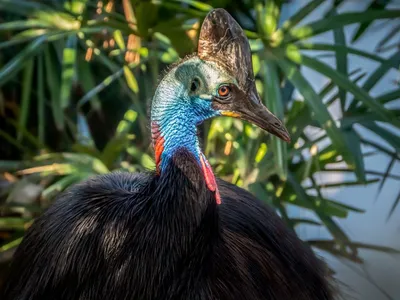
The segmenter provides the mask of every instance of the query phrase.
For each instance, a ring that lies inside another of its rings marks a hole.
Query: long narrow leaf
[[[348,69],[347,52],[335,51],[336,53],[336,70],[347,77],[348,75]],[[334,41],[335,45],[346,46],[346,39],[344,30],[343,26],[338,28],[333,29],[334,37]],[[339,86],[339,90],[338,93],[341,105],[342,111],[346,103],[346,90]],[[332,15],[337,15],[337,13],[336,9],[332,9]]]
[[[369,92],[385,75],[390,69],[394,68],[398,68],[400,65],[400,50],[399,50],[390,57],[388,58],[386,62],[381,64],[368,78],[364,83],[362,87],[364,91]],[[348,111],[352,111],[356,107],[358,103],[355,99],[352,99],[349,106]],[[355,94],[355,98],[357,98]]]
[[[400,10],[367,10],[369,11],[357,12],[343,13],[339,15],[334,16],[318,20],[309,24],[289,30],[288,34],[285,38],[285,42],[292,42],[305,39],[310,37],[315,36],[324,32],[332,30],[336,28],[340,28],[350,24],[365,22],[381,19],[387,19],[398,18],[400,14]]]
[[[336,125],[328,111],[326,106],[323,103],[308,81],[304,77],[294,64],[286,60],[278,60],[279,65],[289,79],[303,96],[306,101],[314,113],[316,119],[326,131],[332,142],[343,156],[348,164],[354,167],[355,163],[354,164],[355,159],[352,154],[348,149],[345,138]]]
[[[392,91],[381,95],[376,98],[377,101],[383,104],[385,104],[392,101],[400,99],[400,89],[399,89]]]
[[[363,89],[359,87],[351,81],[344,75],[335,70],[328,65],[313,58],[303,55],[301,60],[303,64],[329,77],[341,87],[352,93],[355,97],[365,105],[371,108],[375,112],[381,116],[384,120],[400,128],[400,123],[395,116],[385,109],[381,104],[377,102]]]
[[[263,69],[265,84],[264,96],[265,98],[264,100],[267,106],[278,118],[282,119],[284,115],[283,107],[282,103],[279,80],[276,66],[274,62],[268,61],[264,63]],[[273,150],[274,154],[275,162],[277,163],[279,176],[280,176],[282,180],[286,180],[287,166],[287,145],[277,137],[271,136]]]
[[[359,27],[353,36],[352,41],[352,43],[356,42],[367,30],[371,24],[372,24],[373,20],[370,21],[361,23],[359,26]],[[369,9],[384,10],[387,4],[389,4],[390,1],[372,1],[368,7],[366,8]]]
[[[293,16],[283,23],[282,28],[284,31],[288,31],[290,29],[294,27],[299,23],[312,12],[325,1],[321,0],[313,0],[308,3],[294,14]]]
[[[389,163],[383,176],[378,187],[376,198],[375,200],[377,200],[377,198],[380,194],[385,183],[391,171],[397,160],[395,156],[394,156]]]
[[[36,27],[45,28],[49,25],[44,22],[40,20],[19,20],[17,21],[6,22],[1,24],[0,25],[0,31],[7,30],[13,30],[30,29]]]
[[[299,44],[295,44],[301,49],[307,50],[326,51],[335,51],[336,53],[349,54],[353,54],[362,57],[368,58],[368,59],[376,61],[380,63],[386,63],[388,59],[386,59],[374,54],[348,46],[337,44],[312,43],[297,43]],[[395,68],[395,60],[393,63],[393,67]]]
[[[11,60],[5,65],[3,67],[0,71],[0,86],[1,86],[16,74],[20,69],[24,67],[24,63],[36,53],[40,50],[40,47],[47,38],[42,36],[38,38],[28,45],[25,49],[21,51]]]
[[[45,89],[44,84],[44,74],[43,55],[39,55],[38,57],[37,72],[37,92],[38,104],[37,108],[38,118],[38,138],[41,143],[44,144],[45,140],[45,128],[46,124],[45,111],[45,97],[44,93]]]
[[[31,96],[32,78],[34,61],[35,60],[31,59],[30,60],[26,62],[26,66],[24,71],[23,74],[22,95],[20,113],[18,123],[21,129],[25,129],[26,128],[27,120],[28,120],[30,104]],[[17,138],[19,142],[20,141],[22,140],[23,134],[21,130],[18,130]]]
[[[366,128],[370,130],[388,143],[395,148],[397,152],[400,152],[400,137],[397,135],[382,127],[378,125],[374,122],[371,122],[367,123],[363,123],[362,125]]]
[[[395,200],[392,205],[387,217],[387,220],[389,220],[393,214],[395,210],[400,202],[400,190]]]
[[[56,125],[56,128],[60,131],[62,131],[64,127],[64,116],[62,107],[60,101],[60,86],[59,75],[58,77],[59,72],[55,68],[56,64],[52,54],[50,50],[50,44],[44,50],[46,76],[48,87],[50,91],[51,99],[51,105],[53,114],[53,118]]]
[[[347,242],[350,240],[347,236],[343,231],[336,223],[333,219],[326,215],[321,207],[317,205],[313,204],[312,205],[316,213],[332,235],[341,242]],[[288,182],[292,187],[298,197],[302,199],[303,202],[310,202],[309,197],[301,186],[297,181],[292,173],[288,171]]]
[[[61,76],[60,99],[60,103],[62,110],[68,107],[70,99],[70,95],[73,81],[75,76],[75,69],[77,46],[77,39],[76,35],[70,35],[67,40],[65,47],[63,50],[62,73]]]

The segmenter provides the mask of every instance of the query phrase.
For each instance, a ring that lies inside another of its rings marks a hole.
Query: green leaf
[[[382,246],[378,245],[368,244],[360,242],[347,242],[342,245],[347,246],[354,248],[360,249],[371,250],[389,253],[395,254],[399,254],[400,252],[399,250],[389,247]],[[337,245],[336,241],[332,240],[310,240],[306,242],[313,246],[321,245],[325,245],[333,248],[337,246]]]
[[[387,217],[387,220],[389,220],[393,214],[395,210],[400,202],[400,190],[395,200],[391,207],[391,208]]]
[[[27,29],[31,29],[35,27],[45,28],[49,25],[40,20],[19,20],[17,21],[6,22],[1,24],[0,25],[0,31],[15,30]]]
[[[314,0],[309,2],[299,10],[291,17],[283,23],[282,28],[285,32],[296,26],[298,24],[306,17],[310,15],[314,10],[324,2],[323,0]]]
[[[44,93],[45,89],[44,84],[44,75],[43,68],[44,70],[43,61],[43,55],[39,55],[38,57],[37,72],[37,94],[38,104],[37,108],[38,120],[38,138],[41,143],[44,144],[45,140],[45,128],[46,124],[45,111],[45,98]]]
[[[386,169],[385,173],[384,173],[379,185],[376,197],[375,201],[377,198],[380,194],[385,183],[391,171],[397,160],[396,156],[393,156],[391,160]]]
[[[212,6],[207,4],[200,1],[190,0],[169,0],[172,2],[184,3],[188,4],[197,9],[206,12],[208,12],[214,8]]]
[[[294,226],[300,225],[304,224],[309,225],[321,226],[322,225],[321,223],[310,219],[298,218],[292,218],[291,221]]]
[[[377,55],[361,50],[341,44],[335,44],[313,43],[308,43],[302,42],[295,45],[297,46],[301,49],[307,50],[326,51],[333,51],[337,53],[340,53],[341,55],[352,54],[382,63],[386,63],[388,60]],[[393,61],[393,64],[395,68],[395,61]]]
[[[13,229],[20,230],[24,230],[25,228],[26,223],[27,223],[32,220],[29,218],[25,218],[7,217],[3,217],[5,218],[0,218],[0,230],[8,230]]]
[[[20,126],[20,124],[13,119],[9,118],[11,119],[6,119],[6,122],[11,125],[14,126],[17,132],[21,132],[22,137],[27,139],[25,140],[29,142],[32,144],[32,145],[38,149],[40,149],[44,150],[45,148],[45,146],[41,143],[40,142],[37,137],[32,134],[24,127]]]
[[[86,95],[90,91],[96,87],[95,82],[92,70],[90,64],[82,59],[83,60],[80,60],[77,67],[78,69],[78,73],[79,81],[82,85],[85,93]],[[93,95],[92,96],[90,102],[91,107],[96,111],[100,111],[101,107],[101,103],[97,93]]]
[[[322,102],[318,95],[313,89],[310,84],[303,76],[294,64],[286,60],[278,60],[278,63],[288,78],[303,96],[306,102],[314,113],[315,118],[322,126],[325,129],[333,144],[343,156],[349,165],[354,166],[355,159],[353,154],[348,151],[347,143],[344,136],[336,126],[334,121],[328,111],[326,106]]]
[[[16,55],[8,62],[3,67],[0,71],[0,87],[9,80],[21,69],[25,66],[25,62],[30,59],[33,55],[39,51],[42,44],[47,38],[42,36],[36,39]]]
[[[282,87],[281,91],[282,97],[282,101],[284,105],[285,105],[291,101],[289,100],[292,100],[293,93],[295,88],[294,87],[292,83],[288,80],[285,80],[284,86]]]
[[[263,29],[263,33],[267,36],[265,37],[271,37],[272,35],[276,30],[279,22],[280,12],[280,7],[281,1],[277,0],[267,0],[269,1],[265,1],[265,12],[261,21],[262,23],[260,24]]]
[[[374,100],[368,93],[366,90],[359,87],[351,81],[344,75],[332,68],[328,65],[313,58],[303,55],[301,60],[304,65],[313,69],[325,75],[330,78],[339,86],[351,93],[360,101],[382,117],[386,121],[400,128],[400,121],[398,121],[396,117],[387,110],[379,103]]]
[[[381,138],[383,139],[393,147],[394,147],[397,152],[399,152],[400,150],[400,137],[397,135],[382,127],[378,125],[374,122],[370,122],[368,123],[364,123],[361,125],[370,130]]]
[[[60,193],[70,186],[84,179],[89,176],[89,174],[81,173],[78,174],[74,173],[76,174],[71,174],[64,177],[59,180],[58,180],[53,184],[43,190],[42,195],[43,198],[48,199]]]
[[[132,91],[136,94],[138,93],[139,89],[139,87],[136,79],[134,75],[131,70],[130,70],[128,66],[124,66],[123,68],[125,77],[127,84]]]
[[[348,75],[348,69],[347,54],[339,51],[336,51],[336,67],[337,71],[347,77]],[[337,46],[338,45],[346,46],[346,40],[344,31],[343,27],[341,27],[333,30],[334,36],[334,42]],[[342,110],[342,111],[345,109],[343,109],[346,104],[346,90],[339,86],[339,92],[338,92]],[[333,14],[336,15],[338,14],[334,8],[332,16]]]
[[[392,91],[381,95],[376,98],[376,101],[381,102],[379,103],[385,104],[392,101],[397,100],[400,98],[400,89],[399,89]]]
[[[266,61],[263,65],[263,75],[265,83],[264,98],[264,102],[269,109],[279,118],[282,120],[284,116],[283,106],[281,97],[280,86],[277,70],[275,63],[270,61]],[[286,143],[282,141],[278,138],[274,136],[271,136],[272,147],[274,155],[275,162],[277,163],[278,170],[278,174],[282,180],[286,180],[287,170],[288,166],[287,165],[287,147]]]
[[[154,3],[145,1],[147,2],[139,1],[135,6],[135,15],[137,23],[137,29],[140,35],[140,36],[147,37],[149,34],[149,29],[153,27],[156,23],[157,20],[159,7]]]
[[[332,218],[327,215],[324,210],[323,203],[318,203],[320,202],[315,203],[310,201],[310,197],[305,191],[301,185],[296,180],[294,175],[290,172],[288,172],[288,184],[290,184],[294,191],[296,195],[302,202],[306,203],[310,203],[313,209],[320,219],[324,224],[332,235],[334,237],[340,242],[348,242],[349,240],[347,236],[344,232],[336,223]]]
[[[125,51],[126,48],[123,36],[120,30],[115,30],[113,34],[114,39],[116,42],[118,46],[121,50]]]
[[[360,140],[362,141],[361,142],[366,145],[373,147],[383,153],[389,156],[390,157],[396,156],[400,158],[397,151],[393,152],[389,150],[385,147],[381,145],[381,143],[379,144],[373,141],[367,140],[364,138]]]
[[[69,105],[71,90],[73,82],[75,75],[75,67],[77,52],[77,39],[76,35],[70,35],[67,40],[65,47],[63,50],[62,73],[61,77],[60,100],[60,104],[62,109],[66,109]]]
[[[362,183],[366,182],[366,177],[365,170],[364,159],[361,147],[361,141],[359,135],[352,129],[348,129],[350,130],[346,130],[342,131],[347,141],[347,144],[350,149],[351,153],[353,154],[354,162],[354,169],[358,180],[362,182]]]
[[[352,43],[356,42],[366,31],[373,21],[373,20],[370,21],[361,23],[358,29],[353,36],[352,41]],[[367,11],[373,9],[378,10],[384,10],[387,4],[391,1],[387,1],[383,0],[384,1],[372,1],[370,5],[367,7]]]
[[[284,40],[286,43],[306,39],[312,36],[315,36],[324,32],[332,30],[336,28],[341,28],[347,25],[352,24],[365,22],[372,21],[380,19],[389,19],[398,18],[400,14],[400,10],[366,10],[368,11],[357,12],[343,13],[339,15],[333,16],[318,20],[300,27],[292,28],[288,33]]]
[[[111,168],[113,165],[129,145],[130,140],[128,135],[124,134],[122,135],[117,135],[112,138],[107,144],[102,153],[100,159],[108,168]]]
[[[77,105],[78,109],[88,102],[98,98],[95,96],[99,93],[114,82],[116,80],[120,78],[124,73],[124,68],[121,68],[113,74],[106,77],[101,83],[97,85],[85,94],[82,98],[78,100]]]
[[[5,11],[13,13],[20,15],[29,15],[34,11],[49,11],[50,9],[51,8],[43,3],[40,3],[35,1],[31,1],[11,0],[2,0],[0,3],[0,11]]]
[[[338,93],[333,94],[331,97],[324,101],[324,103],[328,106],[329,106],[339,97]],[[361,80],[361,79],[365,77],[366,73],[361,73],[355,78],[351,81],[355,84]],[[343,124],[345,118],[342,118],[341,123],[342,123],[342,127],[346,127]],[[331,81],[332,83],[334,82],[332,81]]]
[[[363,89],[367,91],[370,91],[383,76],[392,68],[398,68],[400,64],[400,51],[397,51],[397,52],[387,59],[387,61],[379,66],[370,76],[363,85]]]
[[[330,176],[329,174],[330,172],[335,173],[352,173],[355,171],[348,168],[328,168],[330,169],[325,169],[321,170],[322,172],[327,173],[329,173],[326,175]],[[380,176],[384,176],[386,174],[384,173],[373,170],[367,170],[364,172],[368,175]],[[396,180],[400,180],[400,176],[392,174],[387,174],[387,177]]]
[[[378,52],[382,51],[384,47],[388,42],[392,40],[395,35],[400,32],[400,24],[394,26],[393,27],[386,35],[378,44],[376,50]]]
[[[398,68],[400,65],[400,51],[395,52],[392,56],[388,58],[386,62],[381,64],[368,78],[364,83],[362,86],[362,88],[365,92],[369,92],[385,75],[391,68]],[[358,103],[354,98],[350,101],[350,105],[347,111],[351,111],[354,110]],[[355,98],[357,98],[356,94],[355,96],[354,94]]]
[[[31,95],[32,79],[33,67],[34,63],[33,59],[30,59],[30,60],[26,62],[26,66],[23,73],[22,94],[20,113],[18,123],[21,129],[25,129],[26,127],[27,122],[29,114],[30,99]],[[17,139],[19,141],[21,141],[23,136],[23,132],[20,130],[18,130]]]
[[[308,107],[304,101],[298,101],[294,101],[290,110],[287,116],[286,126],[288,130],[291,137],[292,141],[297,141],[303,132],[306,127],[312,123],[312,119],[309,107]]]
[[[357,255],[356,251],[353,250],[347,251],[347,247],[344,246],[349,245],[349,243],[343,244],[341,245],[340,246],[336,240],[331,241],[323,240],[310,240],[306,242],[312,247],[314,247],[327,252],[336,257],[342,257],[356,263],[363,263],[363,260]]]
[[[62,107],[60,101],[60,89],[58,72],[55,68],[57,64],[50,50],[50,45],[47,45],[44,49],[45,66],[46,74],[47,84],[50,91],[51,99],[51,106],[53,114],[53,118],[58,131],[62,131],[64,128],[64,116]]]
[[[367,211],[353,206],[348,205],[335,201],[327,199],[324,198],[324,202],[325,201],[331,206],[336,207],[341,209],[345,209],[347,211],[352,211],[358,213],[364,213]],[[357,183],[351,183],[346,186],[353,186],[359,184]],[[345,186],[347,185],[340,184],[337,186]],[[372,182],[377,182],[377,180],[373,180]]]
[[[17,246],[22,242],[23,238],[24,237],[20,237],[10,242],[8,242],[0,247],[0,253],[4,252],[13,248],[19,247]],[[1,5],[0,7],[1,9]]]

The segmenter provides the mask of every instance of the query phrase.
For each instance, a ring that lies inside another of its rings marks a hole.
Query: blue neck
[[[174,154],[177,149],[184,148],[191,152],[200,163],[201,152],[197,135],[197,126],[205,120],[219,114],[211,106],[211,101],[189,95],[184,85],[167,77],[160,84],[155,94],[152,105],[151,116],[153,139],[153,144],[155,148],[156,156],[157,169],[160,173],[165,167]]]
[[[161,158],[160,170],[163,170],[167,164],[169,159],[171,159],[176,150],[180,148],[184,148],[190,151],[196,158],[198,161],[201,152],[198,141],[196,124],[194,121],[195,117],[190,112],[186,111],[182,105],[178,105],[175,102],[175,105],[169,107],[169,109],[165,109],[161,114],[153,114],[152,118],[152,122],[158,125],[160,135],[163,139],[163,150],[161,154]]]

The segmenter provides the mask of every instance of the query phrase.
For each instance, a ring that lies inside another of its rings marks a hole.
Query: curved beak
[[[281,121],[264,106],[261,101],[254,87],[248,94],[242,92],[236,93],[234,101],[225,106],[222,102],[216,105],[221,112],[222,115],[239,118],[250,122],[289,143],[291,141],[289,133]]]

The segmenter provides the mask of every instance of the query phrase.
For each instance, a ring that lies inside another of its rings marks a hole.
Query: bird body
[[[52,206],[33,223],[15,254],[8,280],[0,298],[6,300],[114,300],[202,299],[239,300],[334,299],[326,268],[307,245],[300,241],[292,230],[288,229],[274,211],[246,191],[215,177],[210,165],[201,150],[197,136],[197,126],[206,119],[222,115],[238,117],[248,120],[288,141],[287,133],[280,121],[262,105],[255,91],[254,79],[250,65],[239,75],[233,72],[238,65],[251,62],[250,49],[239,26],[224,10],[213,10],[205,20],[202,28],[198,55],[187,58],[171,69],[158,86],[153,100],[151,114],[151,128],[155,152],[156,170],[143,173],[113,173],[92,178],[76,185],[61,194]],[[234,53],[237,61],[214,61],[218,54],[207,60],[204,55],[213,51],[212,47],[219,53]]]
[[[145,300],[162,299],[253,299],[329,299],[330,290],[325,277],[325,268],[306,245],[301,242],[283,223],[277,215],[250,194],[231,184],[218,180],[222,201],[222,205],[217,205],[213,194],[207,187],[195,158],[188,152],[182,149],[174,157],[178,164],[171,162],[166,168],[165,176],[154,173],[135,174],[127,173],[113,173],[94,178],[77,185],[62,195],[48,211],[38,219],[25,238],[23,246],[16,252],[9,280],[14,283],[1,299],[8,300],[53,300],[92,299],[125,300],[141,299]]]

